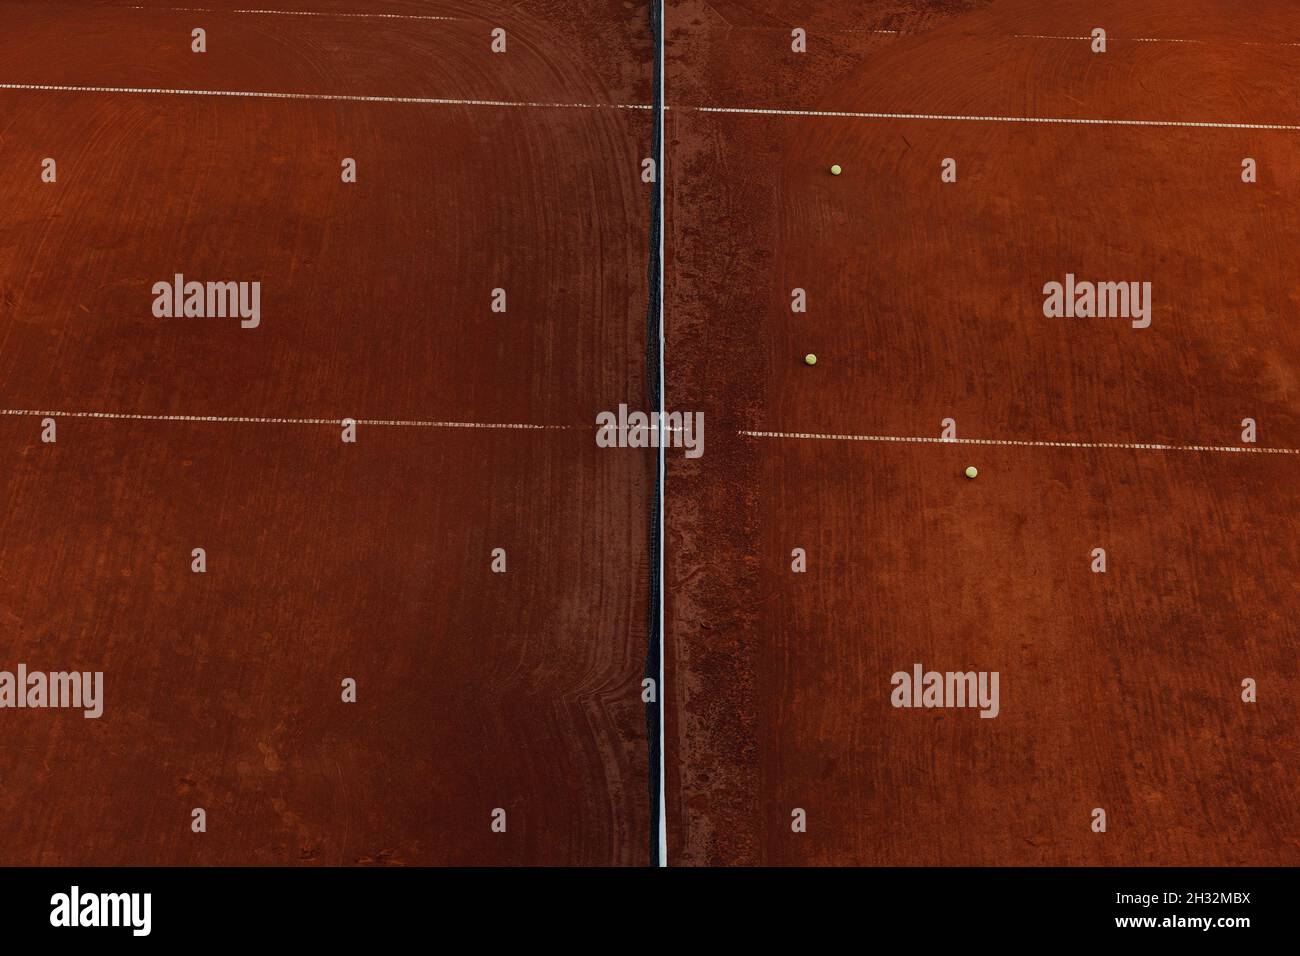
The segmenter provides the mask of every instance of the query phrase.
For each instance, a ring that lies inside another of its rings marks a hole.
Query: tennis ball
[[[965,470],[965,474],[967,478],[972,479],[976,478],[978,474],[978,469],[974,466],[968,466]]]
[[[812,353],[808,353],[804,358],[805,363],[810,366],[814,366],[817,362],[817,356]]]
[[[832,175],[839,176],[843,170],[839,164],[833,164],[830,169]]]

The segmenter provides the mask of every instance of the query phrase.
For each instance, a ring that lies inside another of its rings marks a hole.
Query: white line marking
[[[1187,39],[1148,37],[1121,37],[1107,36],[1107,42],[1177,43],[1184,44],[1203,44],[1211,41],[1199,39]],[[1021,39],[1041,39],[1079,41],[1090,41],[1094,38],[1090,36],[1011,34],[1010,38]]]
[[[1161,443],[1103,442],[928,437],[741,430],[738,435],[756,438],[873,442],[1091,449],[1102,449],[1300,455],[1300,449],[1259,446],[1182,445]],[[338,426],[343,418],[310,418],[165,414],[22,409],[0,409],[0,416],[211,423],[318,425]],[[552,424],[393,419],[353,419],[359,425],[376,426],[459,429],[561,431],[592,427]],[[664,469],[663,453],[667,443],[662,437],[659,446],[659,468]],[[664,425],[661,417],[661,431],[680,431]]]
[[[865,29],[818,29],[814,31],[819,35],[846,35],[850,34],[863,35],[873,34],[899,36],[905,35],[902,31],[885,29]],[[782,27],[742,26],[729,26],[729,29],[746,32],[787,32],[792,28]],[[923,35],[923,30],[909,34],[917,36]]]
[[[247,424],[341,425],[342,418],[307,418],[162,414],[73,411],[48,411],[25,409],[0,409],[0,416],[7,416],[126,420],[165,422],[236,423]],[[545,424],[442,421],[428,420],[354,419],[358,425],[377,426],[463,429],[515,430],[570,430],[576,426]]]
[[[1300,131],[1300,125],[1269,123],[1207,122],[1172,120],[1112,119],[986,115],[940,114],[808,110],[767,108],[717,107],[703,106],[690,108],[680,107],[676,109],[693,109],[698,112],[809,117],[986,122],[1037,124],[1102,125],[1137,127],[1169,127],[1292,131]]]
[[[255,91],[200,90],[136,87],[108,87],[69,85],[0,83],[0,90],[170,95],[362,102],[425,105],[557,109],[653,110],[653,104],[617,104],[520,101]],[[873,112],[701,106],[691,107],[665,105],[663,109],[709,113],[834,118],[990,122],[1033,124],[1100,125],[1134,127],[1208,128],[1300,132],[1300,124],[1183,121],[1178,120],[1110,119],[1086,118]]]
[[[833,434],[742,430],[737,433],[744,437],[762,438],[931,444],[942,444],[1093,449],[1115,449],[1136,450],[1300,455],[1300,449],[1269,447],[1195,445],[1182,445],[1154,443],[1096,442],[960,438],[948,439],[933,437]]]
[[[1162,43],[1202,45],[1207,44],[1236,44],[1250,46],[1300,46],[1300,41],[1257,41],[1230,39],[1108,36],[1107,42]],[[1089,35],[1012,34],[992,34],[972,32],[964,32],[958,35],[965,39],[980,41],[1011,39],[1028,39],[1091,42],[1094,38]],[[907,31],[883,29],[829,29],[815,28],[818,35],[875,34],[923,38],[935,33],[934,28],[924,28]],[[794,25],[780,27],[758,26],[742,26],[727,22],[727,29],[748,32],[788,32]]]
[[[334,12],[322,11],[300,11],[269,9],[244,9],[222,10],[210,8],[182,7],[153,7],[136,5],[126,9],[147,11],[212,13],[220,14],[268,15],[361,18],[411,20],[457,21],[462,18],[445,16],[398,14]]]
[[[652,105],[632,104],[570,103],[387,96],[250,91],[204,90],[84,86],[73,85],[0,83],[1,90],[72,92],[198,96],[365,102],[428,105],[515,107],[524,108],[651,110]]]
[[[1157,37],[1112,37],[1107,38],[1108,42],[1166,43],[1179,44],[1203,44],[1212,43],[1216,44],[1233,43],[1249,46],[1284,46],[1289,47],[1300,46],[1300,41],[1278,41],[1218,40]],[[1010,38],[1023,39],[1037,39],[1079,41],[1092,41],[1092,36],[1048,35],[1035,35],[1013,34]]]

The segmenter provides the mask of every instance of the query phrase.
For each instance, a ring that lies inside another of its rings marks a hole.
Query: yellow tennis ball
[[[967,478],[972,479],[976,478],[978,474],[978,469],[974,466],[968,466],[965,470],[965,474]]]
[[[804,358],[805,363],[810,366],[814,366],[817,362],[817,356],[812,353],[808,353]]]
[[[833,164],[830,169],[832,175],[839,176],[842,172],[842,167],[838,164]]]

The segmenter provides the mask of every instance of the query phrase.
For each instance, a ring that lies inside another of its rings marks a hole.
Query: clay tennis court
[[[591,424],[600,409],[644,402],[649,197],[638,171],[651,139],[650,112],[609,107],[649,100],[649,22],[602,4],[514,7],[487,5],[418,3],[312,4],[309,9],[393,15],[365,18],[201,12],[72,2],[4,4],[0,83],[74,87],[0,89],[0,371],[6,507],[0,543],[0,658],[5,669],[104,671],[106,701],[100,720],[61,710],[7,710],[0,759],[0,856],[6,864],[647,864],[651,850],[645,705],[649,457],[596,449]],[[261,326],[247,329],[231,318],[155,318],[151,286],[180,272],[188,279],[262,281]],[[307,94],[293,97],[186,95],[183,90]],[[507,54],[492,54],[490,29],[507,28]],[[192,28],[207,29],[207,53],[190,52]],[[359,420],[356,443],[340,440],[344,417]],[[57,159],[57,183],[41,182],[43,158]],[[206,548],[207,573],[191,572],[193,548]],[[57,443],[41,442],[43,418],[57,421]],[[206,809],[207,832],[191,832],[193,808]],[[341,181],[343,158],[356,159],[357,182]],[[507,312],[491,311],[494,288],[507,290]],[[343,679],[356,680],[356,703],[341,702]],[[495,809],[506,810],[506,832],[492,831]],[[506,573],[491,571],[496,548],[505,551]]]
[[[0,710],[0,862],[12,865],[1283,865],[1300,856],[1295,579],[1300,482],[1295,259],[1300,15],[1284,2],[1100,2],[1089,6],[1009,0],[669,4],[664,35],[666,109],[656,109],[656,38],[643,4],[304,1],[271,12],[240,3],[15,2],[3,4],[0,60],[0,446],[9,454],[0,542],[0,669],[105,672],[104,716],[57,710]],[[593,422],[602,410],[656,407],[655,185],[664,186],[663,405],[706,415],[704,457],[654,452],[596,447]],[[1066,277],[1152,283],[1150,328],[1118,318],[1045,318],[1042,287]],[[152,286],[175,276],[262,283],[261,321],[154,315]],[[1000,674],[999,712],[891,707],[891,674],[923,669]],[[644,706],[662,607],[665,672],[660,701]],[[642,181],[658,120],[665,124],[663,183]]]
[[[694,864],[1277,865],[1297,862],[1296,587],[1300,428],[1293,270],[1300,234],[1288,210],[1300,188],[1295,159],[1300,129],[1029,122],[1032,118],[1296,125],[1300,12],[1283,2],[995,3],[762,4],[718,1],[676,4],[669,19],[668,404],[705,409],[713,443],[699,462],[668,459],[669,860]],[[1066,276],[1153,282],[1152,323],[1044,317],[1042,287]],[[1001,672],[1001,711],[891,708],[891,675],[920,663],[928,670]],[[792,28],[807,29],[808,53],[791,53]],[[1242,419],[1257,420],[1258,442],[1242,447]],[[1258,183],[1242,183],[1242,157],[1258,161]],[[1089,50],[1096,26],[1110,34],[1106,54]],[[944,418],[955,419],[957,443],[939,443]],[[807,290],[807,313],[791,312],[793,288]],[[1243,678],[1258,682],[1258,702],[1241,701]],[[957,182],[941,182],[941,161],[956,159]],[[792,573],[792,549],[806,549],[807,572]],[[1106,573],[1090,570],[1093,548],[1106,549]],[[1093,809],[1106,810],[1107,832],[1092,832]],[[793,809],[806,811],[806,833],[792,832]]]

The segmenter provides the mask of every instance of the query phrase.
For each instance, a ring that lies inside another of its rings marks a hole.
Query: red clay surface
[[[1295,582],[1300,456],[1284,454],[926,443],[951,416],[961,439],[1240,446],[1242,418],[1259,421],[1259,448],[1300,449],[1300,346],[1291,263],[1300,251],[1300,228],[1286,212],[1300,188],[1293,157],[1299,132],[700,113],[696,106],[1295,124],[1300,46],[1300,15],[1290,3],[1165,2],[1078,4],[1001,0],[987,3],[767,4],[718,1],[675,4],[669,28],[668,405],[705,411],[710,449],[697,463],[669,457],[669,859],[682,864],[1293,864],[1300,860]],[[1154,322],[1141,331],[1118,319],[1044,319],[1041,288],[1069,272],[1094,280],[1151,280]],[[890,676],[919,662],[927,669],[999,671],[1002,713],[892,709]],[[740,437],[740,430],[898,437],[901,442]],[[1087,36],[1096,25],[1110,30],[1109,52],[1095,56],[1086,41],[1013,35]],[[789,52],[793,27],[809,30],[809,53]],[[1244,156],[1259,161],[1259,183],[1241,183]],[[790,312],[793,287],[808,290],[808,314]],[[958,182],[940,183],[942,158],[958,160]],[[808,573],[791,573],[791,549],[807,549]],[[1106,548],[1108,573],[1090,572],[1090,552]],[[1244,677],[1258,681],[1258,703],[1240,701]],[[792,809],[807,810],[807,833],[791,832]],[[1109,816],[1105,834],[1089,829],[1096,807]],[[1188,38],[1199,43],[1133,42],[1132,37]]]
[[[596,1],[517,4],[319,1],[297,9],[452,17],[430,20],[189,13],[164,3],[7,2],[0,13],[0,83],[572,104],[504,106],[0,88],[0,449],[10,450],[0,541],[0,669],[104,670],[106,714],[0,710],[0,864],[647,864],[651,823],[643,676],[646,648],[650,455],[597,449],[593,417],[623,401],[644,408],[649,191],[638,175],[652,128],[650,75],[651,40],[642,6]],[[1293,204],[1297,131],[713,113],[703,107],[1242,123],[1297,123],[1300,13],[1283,1],[1155,0],[1090,4],[1001,0],[848,4],[684,0],[668,7],[667,406],[706,414],[705,457],[668,456],[667,826],[670,864],[1293,864],[1300,858],[1296,640],[1300,455],[1013,444],[1039,442],[1239,446],[1242,418],[1259,421],[1259,449],[1300,450]],[[263,282],[262,328],[242,331],[235,320],[153,318],[151,285],[174,275]],[[1067,274],[1154,283],[1153,324],[1043,318],[1041,287]],[[920,662],[926,669],[999,671],[1002,712],[892,709],[890,675]],[[936,444],[942,419],[991,444]],[[341,418],[364,418],[355,446],[339,442]],[[861,441],[743,435],[749,431],[869,437]],[[1080,39],[1100,24],[1111,34],[1104,56]],[[488,52],[494,26],[508,29],[510,55]],[[58,444],[39,441],[44,412],[58,419]],[[357,158],[359,183],[339,182],[341,157]],[[209,53],[189,52],[192,27],[208,29]],[[809,30],[809,53],[789,52],[793,27]],[[1259,183],[1240,182],[1241,157],[1259,161]],[[790,313],[791,288],[808,290],[809,313]],[[190,573],[191,548],[207,548],[208,573]],[[494,287],[508,289],[508,314],[488,310]],[[58,159],[58,184],[39,181],[44,157]],[[790,573],[791,549],[807,549],[808,573]],[[358,680],[358,703],[339,701],[342,678]],[[958,160],[958,182],[939,182],[942,158]],[[1258,681],[1258,703],[1240,701],[1242,678]],[[192,808],[207,809],[207,833],[190,832]],[[490,573],[495,547],[507,550],[509,572]],[[1106,574],[1088,570],[1095,547],[1107,549]]]
[[[0,765],[0,864],[645,864],[649,858],[649,788],[644,705],[649,456],[597,450],[591,428],[598,410],[643,402],[649,197],[638,170],[651,138],[651,113],[605,106],[649,101],[649,23],[616,4],[436,5],[456,21],[370,20],[132,10],[125,4],[5,3],[0,38],[0,82],[590,103],[597,109],[548,109],[0,89],[0,409],[0,446],[9,454],[0,542],[0,669],[104,670],[106,714],[96,721],[65,711],[5,710]],[[243,331],[233,319],[154,319],[151,286],[179,271],[189,279],[263,281],[262,327]],[[355,446],[341,443],[338,425],[262,419],[344,419],[552,425],[544,431],[362,425]],[[141,420],[58,416],[58,444],[40,443],[40,417],[17,411],[147,415]],[[429,13],[430,4],[366,3],[368,12]],[[509,55],[489,53],[490,28],[508,29]],[[189,52],[192,27],[208,29],[208,54]],[[158,420],[165,415],[256,418],[253,422]],[[58,160],[58,184],[39,182],[40,161]],[[357,159],[359,182],[340,182],[341,158]],[[207,548],[208,573],[190,573],[193,547]],[[488,310],[493,288],[508,290],[508,313]],[[339,701],[344,677],[359,682],[357,704]],[[207,809],[207,833],[190,832],[192,808]],[[490,573],[495,547],[506,549],[508,573]],[[507,833],[491,832],[491,812],[507,810]]]

